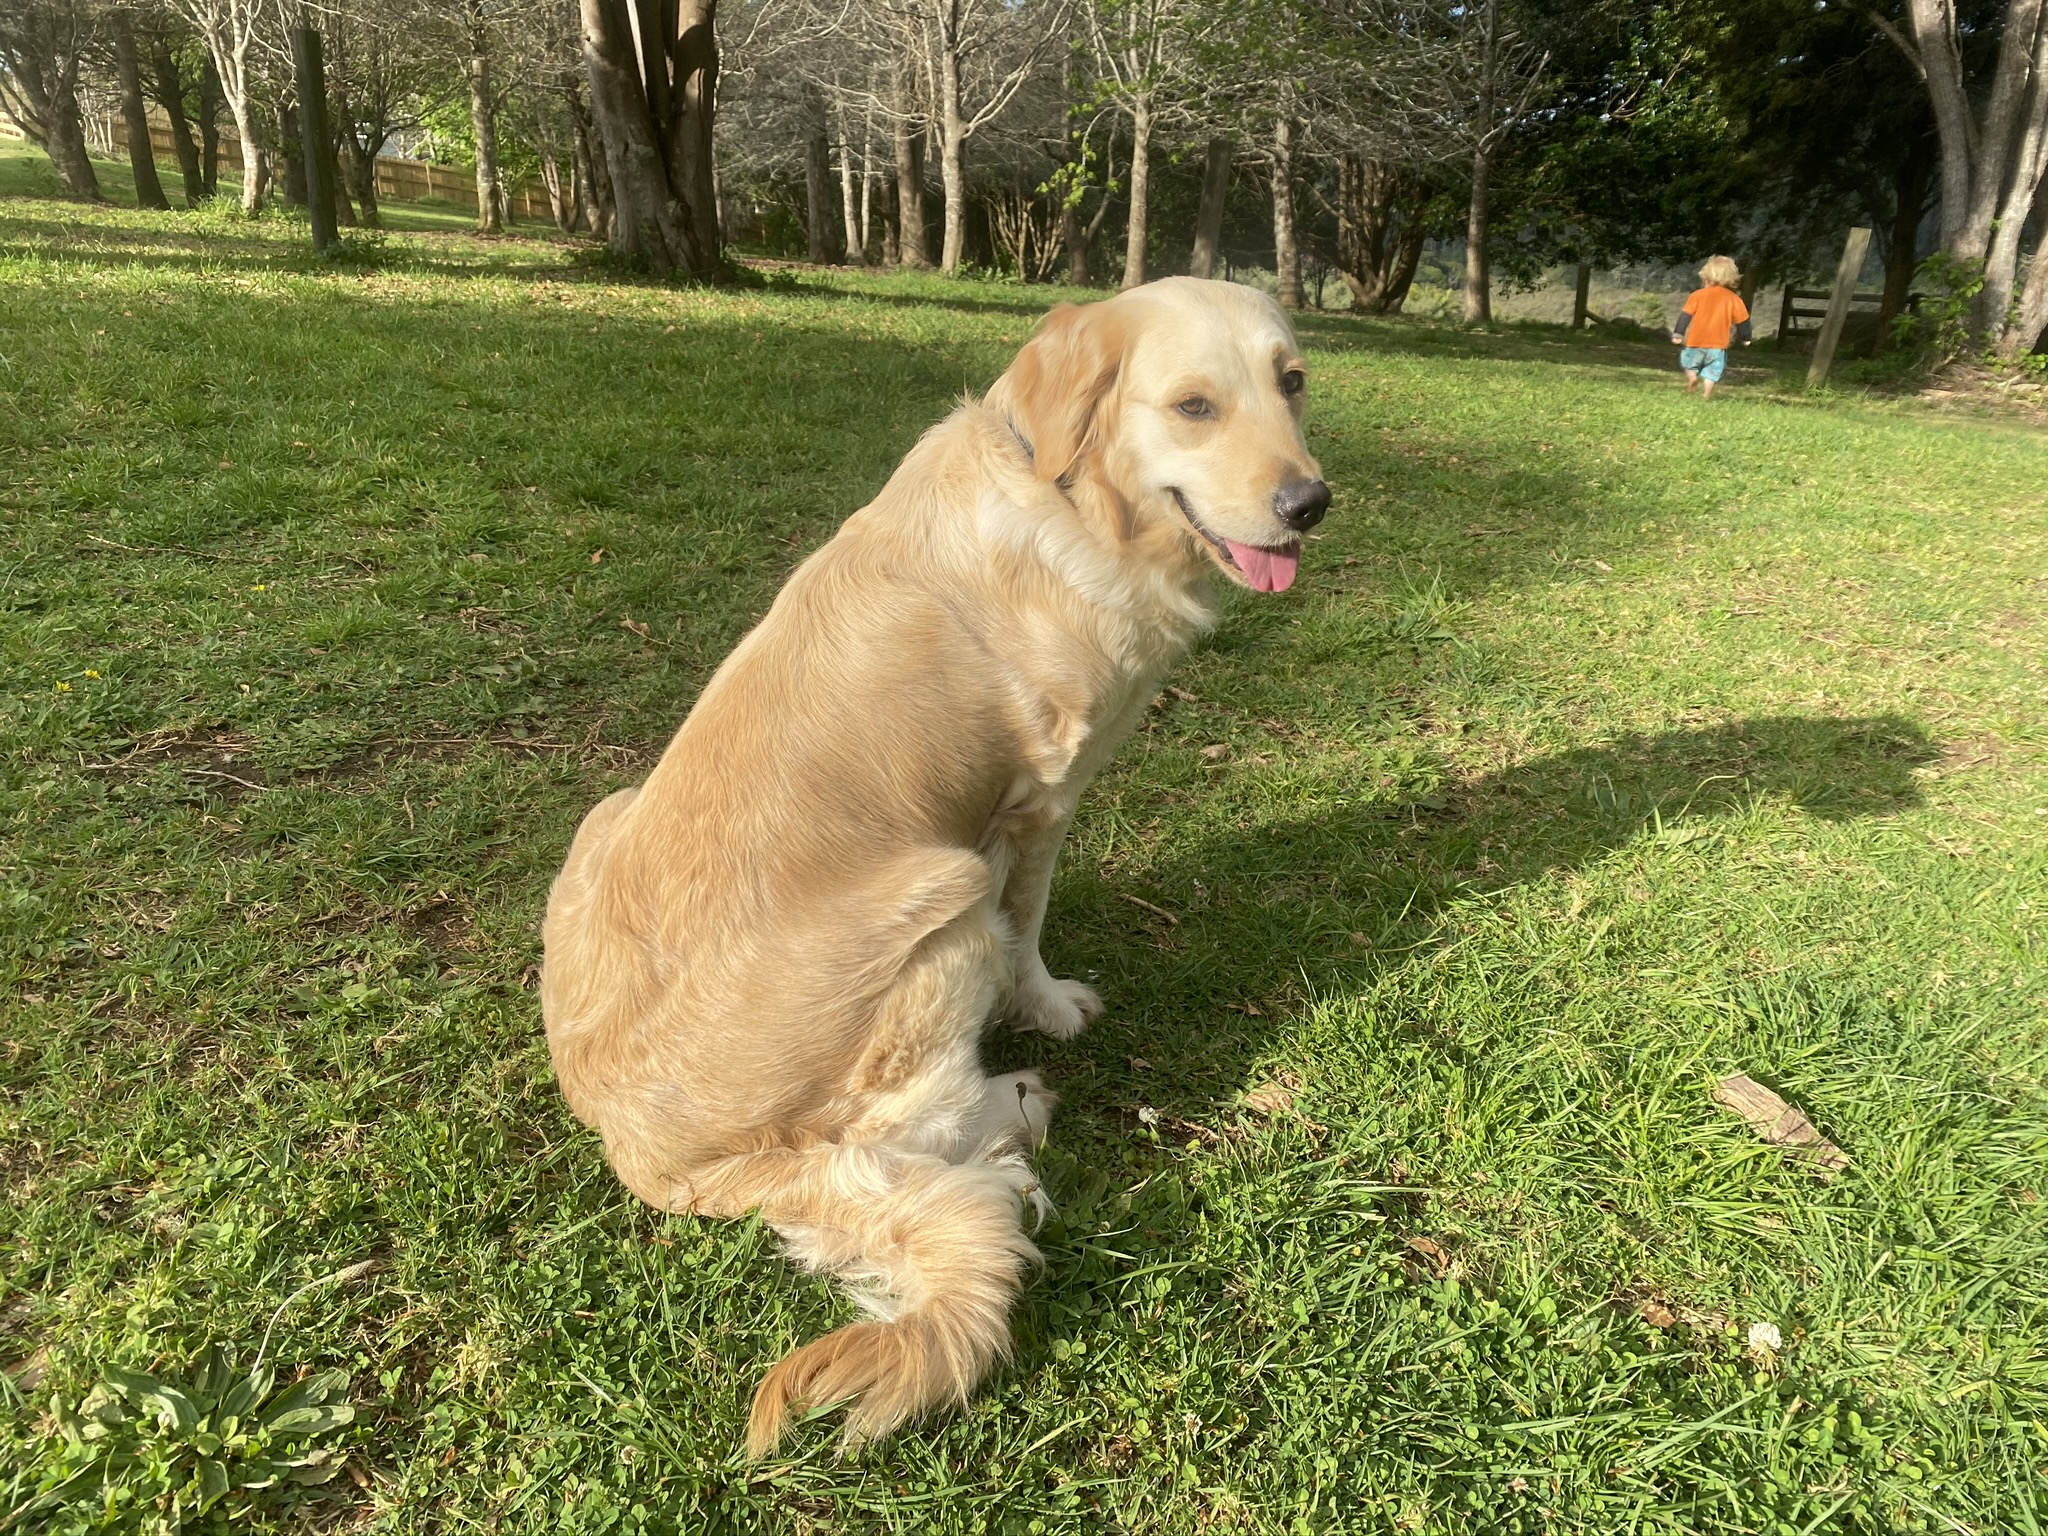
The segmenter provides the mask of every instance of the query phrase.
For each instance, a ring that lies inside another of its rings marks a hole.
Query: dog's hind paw
[[[1051,977],[1041,969],[1039,976],[1020,988],[1011,1006],[1009,1017],[1012,1026],[1019,1031],[1037,1031],[1058,1040],[1073,1039],[1103,1010],[1102,1000],[1093,989],[1079,982]]]

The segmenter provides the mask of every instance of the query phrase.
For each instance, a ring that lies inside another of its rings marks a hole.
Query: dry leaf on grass
[[[1440,1279],[1452,1272],[1455,1266],[1455,1261],[1447,1249],[1438,1241],[1428,1236],[1412,1236],[1405,1239],[1405,1245],[1422,1260],[1432,1278]]]
[[[1804,1114],[1770,1089],[1739,1073],[1723,1080],[1711,1095],[1718,1105],[1744,1117],[1757,1137],[1771,1144],[1788,1148],[1794,1157],[1813,1164],[1819,1177],[1826,1181],[1851,1164],[1845,1153],[1821,1136]]]
[[[1664,1296],[1655,1294],[1642,1298],[1635,1307],[1638,1316],[1652,1326],[1662,1330],[1681,1325],[1697,1330],[1717,1333],[1726,1329],[1729,1320],[1726,1315],[1715,1311],[1700,1309]]]
[[[1262,1115],[1271,1117],[1293,1110],[1296,1095],[1302,1086],[1301,1080],[1295,1073],[1283,1072],[1274,1079],[1247,1091],[1242,1098],[1245,1106]]]

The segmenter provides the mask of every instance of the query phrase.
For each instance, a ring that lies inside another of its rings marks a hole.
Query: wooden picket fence
[[[474,170],[396,156],[378,156],[375,162],[376,191],[380,200],[409,201],[439,200],[474,212],[479,205]],[[96,151],[114,159],[126,156],[128,139],[125,119],[118,115],[98,115],[87,122],[88,141]],[[514,219],[552,222],[552,212],[543,187],[529,179],[511,190],[510,207]],[[176,147],[168,121],[154,106],[150,112],[150,139],[160,169],[176,166]],[[223,168],[242,168],[239,138],[231,122],[221,123],[219,137]]]

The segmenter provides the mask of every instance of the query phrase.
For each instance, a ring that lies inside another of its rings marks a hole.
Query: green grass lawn
[[[850,1314],[826,1283],[790,1271],[762,1229],[657,1216],[628,1199],[553,1088],[533,988],[545,889],[584,810],[644,773],[712,670],[800,558],[873,493],[923,428],[1002,369],[1052,290],[807,274],[722,293],[624,283],[568,245],[419,235],[323,268],[289,224],[0,200],[0,901],[1,1523],[67,1532],[131,1528],[177,1480],[262,1481],[261,1450],[182,1420],[210,1345],[347,1392],[269,1437],[341,1476],[224,1497],[244,1528],[456,1532],[2030,1532],[2048,1528],[2048,671],[2048,437],[2029,427],[1844,394],[1809,398],[1759,350],[1709,406],[1680,394],[1670,348],[1527,329],[1310,319],[1311,435],[1337,499],[1287,597],[1239,598],[1084,804],[1046,925],[1053,969],[1094,979],[1109,1012],[1077,1043],[995,1039],[992,1065],[1040,1064],[1064,1099],[1041,1165],[1058,1212],[1016,1321],[1016,1355],[969,1408],[839,1462],[826,1419],[770,1466],[737,1459],[746,1405],[766,1364]],[[1853,1160],[1826,1183],[1709,1099],[1738,1070],[1778,1088]],[[79,1447],[55,1430],[108,1380],[138,1404]]]

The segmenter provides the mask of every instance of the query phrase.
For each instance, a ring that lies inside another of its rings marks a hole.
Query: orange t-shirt
[[[1724,287],[1711,286],[1700,289],[1689,296],[1684,305],[1684,312],[1693,317],[1685,336],[1685,344],[1692,348],[1725,349],[1729,345],[1734,326],[1751,318],[1748,309],[1737,293]]]

